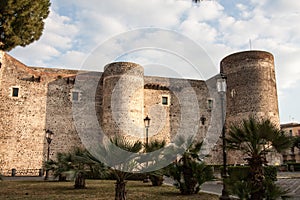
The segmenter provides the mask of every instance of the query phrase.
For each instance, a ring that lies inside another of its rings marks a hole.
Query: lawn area
[[[87,180],[86,185],[88,189],[77,190],[73,189],[73,182],[56,182],[26,181],[0,181],[0,200],[7,200],[18,199],[27,200],[45,200],[49,199],[66,200],[80,200],[84,199],[99,200],[114,200],[114,181],[100,180]],[[138,199],[147,200],[191,200],[195,199],[208,200],[215,200],[219,199],[218,196],[202,193],[191,196],[186,196],[180,195],[179,190],[170,186],[153,187],[150,183],[145,184],[140,181],[129,181],[127,184],[127,199],[132,200],[140,200]]]

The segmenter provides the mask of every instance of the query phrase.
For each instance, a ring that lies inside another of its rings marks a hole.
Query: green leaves
[[[232,126],[229,131],[228,136],[230,137],[226,138],[228,148],[233,149],[240,150],[249,156],[262,156],[274,148],[276,151],[281,152],[286,149],[290,147],[291,143],[290,139],[278,128],[268,119],[264,119],[260,120],[253,117],[251,117],[247,120],[243,120],[242,124]]]
[[[168,173],[175,181],[175,186],[180,189],[181,193],[186,195],[195,194],[199,192],[201,185],[205,182],[213,179],[213,173],[211,167],[207,166],[201,159],[199,155],[199,151],[201,150],[202,142],[190,146],[179,160],[168,166]]]
[[[44,27],[44,21],[48,16],[49,14],[50,0],[37,0],[33,1],[25,0],[1,0],[0,5],[0,50],[9,51],[17,46],[25,46],[37,40],[41,37]]]

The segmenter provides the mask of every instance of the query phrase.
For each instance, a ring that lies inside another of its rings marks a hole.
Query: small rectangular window
[[[19,95],[19,88],[13,87],[12,90],[12,97],[18,97]]]
[[[79,92],[77,92],[73,91],[72,94],[72,101],[79,101]]]
[[[162,98],[162,105],[168,105],[168,97],[164,96]]]
[[[207,108],[210,110],[214,109],[213,108],[213,100],[212,99],[208,99],[207,102]]]
[[[298,136],[300,136],[300,128],[298,131]]]

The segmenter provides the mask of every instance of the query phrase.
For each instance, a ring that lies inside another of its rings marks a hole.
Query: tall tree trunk
[[[115,200],[126,200],[126,182],[123,180],[117,180],[115,190]]]
[[[263,169],[263,161],[261,157],[262,156],[255,156],[249,159],[250,173],[250,178],[252,189],[251,196],[251,200],[262,200],[263,198],[265,193],[264,180],[265,179]]]

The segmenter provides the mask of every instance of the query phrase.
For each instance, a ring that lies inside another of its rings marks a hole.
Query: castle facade
[[[76,146],[84,146],[88,141],[97,143],[99,129],[108,137],[120,134],[134,140],[145,140],[145,129],[143,119],[148,115],[151,120],[148,135],[150,141],[156,139],[172,142],[178,134],[191,134],[198,140],[204,140],[205,152],[211,155],[206,161],[213,164],[220,164],[222,160],[221,142],[220,135],[222,116],[222,100],[217,90],[218,75],[206,80],[195,80],[145,76],[143,67],[135,63],[119,62],[109,64],[105,67],[103,72],[91,72],[48,68],[28,67],[4,52],[0,52],[0,173],[9,176],[14,168],[18,175],[38,175],[47,157],[47,149],[48,145],[45,136],[47,129],[55,134],[51,143],[50,159],[55,159],[56,152],[67,152]],[[226,57],[220,62],[220,72],[227,77],[227,86],[225,103],[226,117],[226,127],[251,115],[270,118],[274,123],[279,125],[278,103],[273,55],[263,51],[246,51],[233,54]],[[233,164],[241,162],[239,157],[232,152],[228,156],[229,163]],[[272,158],[273,165],[281,160]]]

